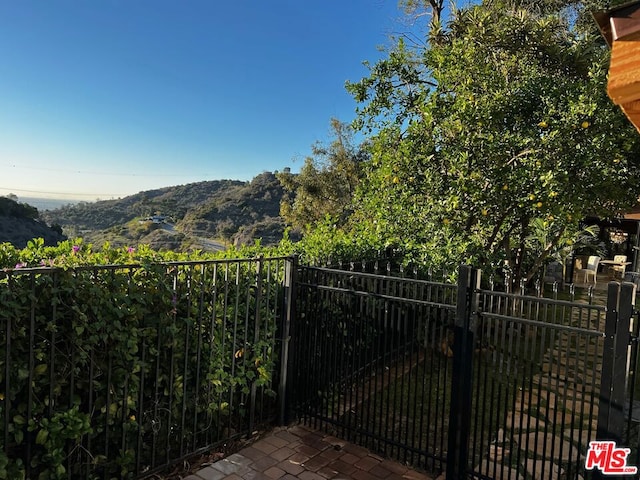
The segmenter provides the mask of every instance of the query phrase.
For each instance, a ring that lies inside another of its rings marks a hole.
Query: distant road
[[[195,241],[200,244],[203,250],[208,251],[222,251],[226,250],[226,246],[223,244],[214,240],[205,237],[195,236],[191,236]],[[163,223],[162,228],[169,233],[173,234],[178,233],[175,229],[175,225],[168,223]]]
[[[204,250],[215,251],[222,251],[227,249],[225,245],[213,240],[201,237],[193,237],[202,244]]]

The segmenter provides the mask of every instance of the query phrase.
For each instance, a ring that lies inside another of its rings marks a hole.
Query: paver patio
[[[185,478],[185,480],[247,480],[260,479],[273,480],[277,479],[324,480],[328,479],[345,480],[427,480],[431,478],[425,474],[415,471],[404,465],[381,457],[370,452],[366,449],[329,435],[315,431],[304,426],[297,425],[291,427],[275,429],[263,438],[238,452],[216,462]]]

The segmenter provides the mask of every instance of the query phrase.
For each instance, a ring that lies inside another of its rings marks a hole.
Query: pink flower
[[[135,252],[135,248],[133,247],[128,247],[127,249],[127,253],[132,254]]]
[[[80,250],[80,246],[76,245],[73,245],[72,250],[74,254],[78,252]]]
[[[27,263],[21,262],[20,262],[16,264],[14,268],[17,269],[18,269],[22,268],[27,267]]]

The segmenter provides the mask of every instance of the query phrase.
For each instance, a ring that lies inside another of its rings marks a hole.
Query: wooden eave
[[[640,132],[640,1],[635,1],[607,11],[599,12],[593,14],[605,39],[611,48],[611,61],[609,70],[608,93],[613,102],[621,107],[624,113]]]

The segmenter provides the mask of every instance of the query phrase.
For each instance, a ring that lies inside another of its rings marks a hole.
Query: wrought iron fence
[[[506,293],[481,287],[478,270],[462,268],[458,284],[319,267],[297,267],[295,259],[277,258],[56,269],[20,269],[0,273],[0,478],[34,478],[45,471],[69,478],[143,477],[192,454],[249,434],[261,423],[287,420],[290,414],[371,449],[433,473],[447,472],[447,478],[591,478],[583,463],[589,440],[609,438],[635,447],[639,434],[632,407],[625,409],[627,385],[633,393],[637,358],[637,333],[630,285],[610,284],[606,307],[586,300],[552,298]]]
[[[608,306],[592,304],[592,294],[582,300],[550,298],[506,293],[480,287],[479,271],[464,267],[458,285],[314,267],[298,268],[297,291],[297,319],[292,326],[292,408],[305,422],[435,474],[446,472],[448,478],[590,478],[583,465],[589,441],[610,436],[622,427],[611,424],[619,420],[623,401],[613,399],[611,391],[619,395],[622,387],[613,372],[628,372],[620,366],[620,358],[629,352],[623,331],[606,331],[630,316],[633,294],[614,283],[608,297]]]
[[[297,414],[314,426],[330,428],[338,435],[379,452],[433,470],[439,469],[445,461],[451,375],[451,330],[456,306],[456,285],[320,268],[304,267],[299,269],[296,285],[297,320],[292,326],[292,364],[297,366],[291,379],[293,396],[291,402]]]
[[[283,320],[286,258],[91,267],[66,270],[39,268],[0,272],[0,433],[2,440],[0,470],[1,478],[37,478],[43,471],[60,478],[127,478],[147,475],[186,456],[228,442],[275,418],[279,354],[278,330]]]
[[[469,437],[468,451],[462,446],[465,462],[459,465],[451,461],[447,466],[452,478],[461,470],[474,478],[504,478],[528,475],[532,478],[584,478],[589,473],[584,469],[589,442],[597,437],[598,413],[603,385],[603,367],[605,342],[606,306],[513,294],[478,289],[477,285],[469,291],[470,322],[459,332],[468,339],[466,354],[472,357],[460,371],[462,382],[455,390],[468,413],[459,418],[458,425]],[[459,451],[459,446],[451,445],[449,449]]]

